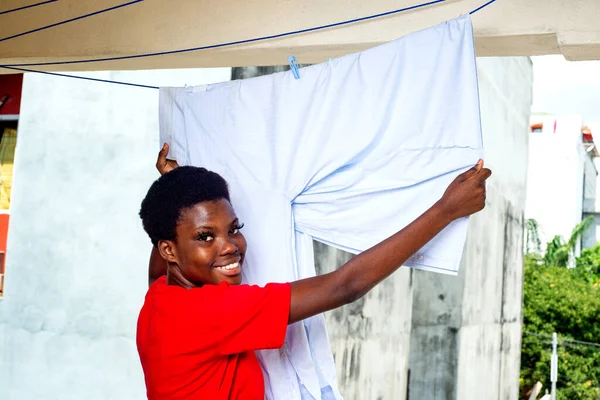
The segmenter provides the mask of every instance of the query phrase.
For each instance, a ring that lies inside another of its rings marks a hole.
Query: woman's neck
[[[167,270],[167,285],[179,286],[184,288],[189,289],[201,286],[195,284],[185,278],[179,269],[177,265],[168,265]]]

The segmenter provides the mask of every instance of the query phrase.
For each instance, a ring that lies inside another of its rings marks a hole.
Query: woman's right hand
[[[167,155],[169,151],[169,145],[165,142],[158,155],[158,158],[156,163],[156,167],[160,174],[163,175],[179,167],[179,166],[176,160],[171,160],[167,159]]]
[[[492,174],[491,170],[487,168],[483,168],[483,160],[479,160],[475,166],[457,177],[449,186],[438,203],[444,213],[452,220],[471,215],[480,211],[485,207],[486,193],[486,181]]]

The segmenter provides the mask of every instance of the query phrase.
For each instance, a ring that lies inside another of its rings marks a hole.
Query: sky
[[[534,72],[532,113],[573,114],[581,115],[585,124],[591,128],[595,138],[600,137],[600,61],[580,61],[572,62],[565,60],[562,55],[552,56],[532,57]]]

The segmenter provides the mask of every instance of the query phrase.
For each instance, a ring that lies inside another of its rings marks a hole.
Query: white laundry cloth
[[[233,206],[245,227],[248,249],[243,276],[245,282],[257,284],[291,281],[314,276],[312,238],[353,253],[365,250],[406,226],[437,201],[452,180],[482,156],[482,148],[476,68],[471,20],[464,16],[371,49],[301,69],[298,81],[289,71],[256,78],[185,88],[160,88],[160,141],[170,143],[170,156],[183,165],[203,166],[220,174],[229,182]],[[333,359],[322,315],[289,326],[283,349],[257,352],[265,377],[268,399],[321,399],[321,389],[339,399]],[[466,235],[467,218],[454,222],[419,251],[407,264],[412,267],[456,275]]]

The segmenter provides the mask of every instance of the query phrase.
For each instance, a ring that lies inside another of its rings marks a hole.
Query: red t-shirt
[[[139,316],[137,330],[137,346],[144,372],[148,399],[152,400],[237,399],[264,400],[264,378],[253,350],[280,348],[284,342],[290,307],[290,284],[269,284],[264,287],[223,283],[188,289],[166,284],[166,277],[161,277],[150,287]]]

